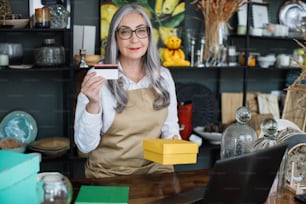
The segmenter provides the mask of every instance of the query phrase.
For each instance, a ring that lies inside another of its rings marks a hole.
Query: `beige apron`
[[[128,96],[129,106],[120,113],[116,113],[115,118],[111,126],[108,130],[102,137],[99,146],[89,154],[85,168],[85,173],[86,177],[91,178],[112,177],[110,176],[137,174],[173,172],[173,165],[162,165],[148,161],[143,158],[143,153],[142,142],[144,139],[155,138],[160,138],[162,126],[167,117],[168,109],[164,108],[160,110],[154,110],[152,106],[154,99],[154,94],[152,89],[147,88],[129,91]]]

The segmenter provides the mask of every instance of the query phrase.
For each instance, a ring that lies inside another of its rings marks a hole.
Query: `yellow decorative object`
[[[174,16],[183,13],[181,12],[185,12],[185,2],[182,2],[178,4],[174,10],[172,14],[172,16]]]
[[[165,0],[163,4],[162,11],[163,14],[171,14],[174,10],[178,4],[179,2],[179,0]]]
[[[155,5],[155,13],[157,16],[161,16],[162,15],[162,11],[163,3],[164,0],[156,0]]]
[[[197,159],[198,147],[199,146],[195,143],[183,140],[163,139],[147,139],[143,141],[144,154],[144,158],[151,161],[162,164],[166,165],[171,164],[187,164],[196,163]]]
[[[190,62],[186,60],[185,59],[185,55],[182,49],[181,48],[181,39],[174,35],[172,35],[170,36],[164,40],[164,45],[165,43],[166,47],[163,53],[163,66],[167,67],[174,66],[190,66]]]

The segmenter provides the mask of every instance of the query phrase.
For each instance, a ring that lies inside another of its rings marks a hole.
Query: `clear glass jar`
[[[56,4],[54,5],[50,5],[49,7],[50,9],[51,23],[50,27],[53,28],[59,28],[57,29],[67,28],[67,27],[69,23],[69,19],[70,13],[66,8],[66,7],[61,4]]]
[[[35,49],[34,52],[35,61],[35,65],[40,66],[59,66],[64,64],[65,62],[65,51],[64,47],[60,45],[56,45],[55,41],[56,40],[52,38],[48,38],[43,40],[42,45],[41,47]]]
[[[38,203],[43,204],[70,204],[72,197],[73,192],[71,183],[68,178],[61,174],[57,172],[50,172],[48,173],[43,173],[39,174],[38,179],[37,191],[38,199]]]
[[[222,160],[223,159],[228,158],[244,154],[250,152],[253,145],[253,143],[256,139],[257,137],[255,130],[250,127],[247,123],[251,118],[251,114],[250,110],[246,107],[242,106],[242,107],[238,108],[236,112],[236,123],[233,124],[227,127],[224,131],[222,135],[221,146],[221,150],[220,155]]]

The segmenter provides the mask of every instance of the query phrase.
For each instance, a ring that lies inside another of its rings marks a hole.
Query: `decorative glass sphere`
[[[72,199],[72,193],[73,195],[72,187],[71,183],[68,178],[61,174],[57,172],[50,172],[48,173],[43,173],[39,174],[38,184],[37,188],[38,198],[39,203],[50,204],[48,203],[61,204],[70,204]]]
[[[271,118],[267,118],[269,119],[265,119],[261,124],[261,128],[264,134],[264,136],[273,138],[274,140],[275,138],[275,134],[276,134],[278,129],[278,125],[275,119]]]
[[[248,125],[247,123],[251,118],[251,114],[250,110],[246,107],[242,106],[242,107],[238,108],[236,112],[236,123],[233,124],[227,127],[223,133],[222,137],[221,146],[221,150],[220,155],[222,160],[223,159],[227,158],[244,154],[250,152],[253,145],[253,142],[256,140],[257,136],[255,130]]]
[[[264,120],[263,121],[261,124],[261,130],[263,133],[263,137],[258,138],[254,143],[253,148],[251,148],[255,150],[259,149],[262,149],[276,145],[278,142],[276,136],[277,131],[278,129],[278,125],[276,120],[272,118],[268,118]]]

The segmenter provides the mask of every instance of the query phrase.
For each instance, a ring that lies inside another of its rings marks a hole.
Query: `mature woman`
[[[89,154],[85,168],[86,177],[109,177],[109,176],[166,172],[173,171],[173,166],[156,164],[143,158],[142,140],[152,138],[180,138],[177,114],[177,106],[174,82],[170,73],[166,68],[161,67],[156,45],[152,33],[152,24],[140,5],[132,3],[121,7],[114,15],[110,26],[104,64],[118,64],[119,70],[119,80],[107,80],[93,72],[86,75],[81,85],[81,91],[78,97],[75,122],[75,142],[80,151]]]

